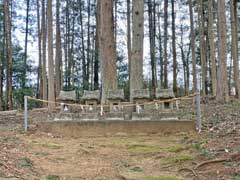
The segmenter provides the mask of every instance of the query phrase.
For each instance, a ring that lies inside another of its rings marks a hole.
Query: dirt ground
[[[239,104],[233,103],[226,105],[218,105],[211,103],[203,106],[204,126],[204,130],[201,134],[195,133],[183,133],[163,135],[135,136],[126,136],[83,138],[75,138],[54,136],[53,134],[34,131],[24,134],[18,124],[10,127],[0,124],[0,177],[14,177],[19,179],[32,180],[117,180],[226,180],[240,180],[240,120],[238,110]]]

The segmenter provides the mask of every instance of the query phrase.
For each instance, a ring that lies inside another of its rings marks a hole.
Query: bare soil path
[[[59,137],[52,134],[39,132],[32,132],[24,134],[18,124],[11,126],[0,125],[0,180],[6,178],[29,180],[211,180],[240,180],[240,126],[238,114],[238,105],[235,112],[231,105],[205,105],[203,114],[205,120],[204,125],[205,128],[203,134],[191,133],[183,133],[163,135],[133,136],[120,135],[114,137],[110,136],[106,137],[81,138]]]

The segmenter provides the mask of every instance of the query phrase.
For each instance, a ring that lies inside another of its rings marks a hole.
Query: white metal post
[[[26,133],[28,129],[28,107],[27,96],[24,96],[24,129]]]
[[[199,92],[196,98],[197,112],[197,129],[199,133],[200,133],[202,129],[202,125],[201,112],[200,96],[200,92]]]

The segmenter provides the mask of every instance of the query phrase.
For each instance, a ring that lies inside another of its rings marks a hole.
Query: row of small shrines
[[[124,102],[124,92],[121,88],[116,90],[109,90],[106,95],[107,103],[110,112],[117,112],[122,110],[124,105],[127,106],[131,103],[127,102]],[[132,98],[133,104],[135,104],[133,112],[134,111],[138,112],[145,111],[143,110],[146,109],[145,103],[147,106],[149,101],[151,101],[150,96],[150,91],[147,89],[143,89],[139,90],[136,90],[132,91]],[[100,92],[99,90],[91,91],[87,91],[85,90],[81,99],[84,102],[85,108],[81,108],[86,110],[86,106],[88,111],[96,111],[96,108],[100,102]],[[77,100],[75,91],[61,91],[57,99],[62,105],[62,111],[69,111],[70,108],[69,108],[67,104],[71,104],[76,103],[76,99]],[[172,89],[156,89],[156,92],[155,97],[156,97],[155,102],[174,99],[175,97],[174,93],[173,93]],[[172,110],[174,106],[174,104],[173,106],[174,101],[170,101],[166,102],[157,104],[158,108],[162,110]]]

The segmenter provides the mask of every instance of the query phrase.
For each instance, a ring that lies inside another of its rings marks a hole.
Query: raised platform
[[[158,120],[158,121],[149,120],[145,121],[143,120],[139,121],[139,120],[133,121],[135,120],[126,121],[128,120],[118,121],[105,121],[101,120],[93,121],[72,121],[66,120],[68,121],[56,121],[38,122],[38,130],[45,132],[51,133],[62,136],[79,137],[88,136],[86,137],[101,136],[127,135],[132,135],[155,134],[160,134],[171,133],[184,132],[195,131],[195,122],[186,120],[166,120],[162,121]]]

